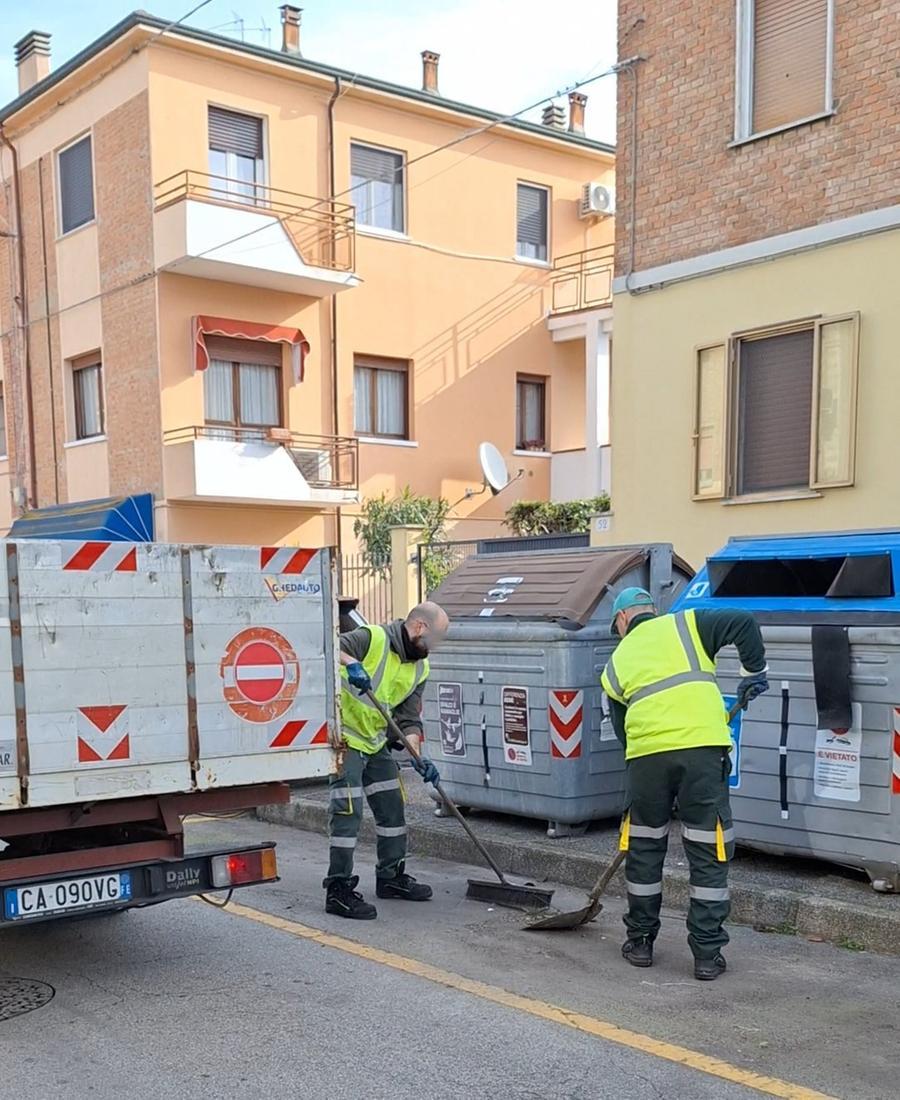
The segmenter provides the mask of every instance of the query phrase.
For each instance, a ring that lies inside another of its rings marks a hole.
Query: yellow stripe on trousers
[[[646,1054],[784,1100],[838,1100],[823,1093],[773,1077],[761,1075],[699,1052],[619,1027],[614,1024],[546,1002],[530,998],[432,966],[423,962],[354,941],[237,903],[233,902],[223,911],[294,936],[474,996],[486,1001],[519,1011]]]

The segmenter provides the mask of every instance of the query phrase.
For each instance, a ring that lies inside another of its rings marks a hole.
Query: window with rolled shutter
[[[516,255],[521,258],[537,260],[546,262],[548,258],[548,192],[546,188],[520,183],[517,187],[517,238]]]
[[[404,157],[402,153],[359,144],[351,143],[351,176],[352,200],[356,208],[357,224],[400,233],[405,230],[404,207]]]
[[[739,495],[809,487],[809,481],[814,335],[813,328],[757,339],[740,340],[738,347],[739,389],[738,398],[738,454],[737,487]]]
[[[94,206],[91,137],[86,136],[58,153],[58,167],[60,198],[60,221],[62,234],[67,233],[93,220],[95,215]]]
[[[209,170],[211,175],[218,178],[213,183],[214,191],[221,191],[228,195],[241,196],[258,200],[260,187],[264,182],[263,122],[261,118],[211,106],[208,109],[209,153]]]
[[[739,65],[737,137],[742,138],[782,128],[831,110],[831,76],[832,0],[739,0]]]

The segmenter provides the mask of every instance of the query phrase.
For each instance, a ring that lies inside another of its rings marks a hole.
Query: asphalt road
[[[520,931],[521,915],[463,900],[469,869],[439,862],[412,868],[436,887],[436,900],[424,905],[382,901],[376,922],[352,923],[325,915],[321,885],[327,842],[319,836],[249,821],[213,822],[191,828],[195,844],[276,838],[282,882],[237,893],[238,911],[218,911],[197,901],[182,901],[120,915],[7,929],[0,939],[0,980],[18,977],[49,983],[56,995],[42,1008],[0,1022],[3,1096],[22,1100],[119,1100],[306,1097],[315,1100],[437,1100],[488,1096],[510,1100],[744,1100],[766,1094],[801,1100],[822,1094],[847,1100],[893,1100],[898,1092],[897,994],[900,959],[861,954],[793,937],[735,929],[727,976],[710,986],[693,981],[680,918],[667,917],[652,971],[634,971],[619,959],[620,903],[612,902],[596,924],[580,932],[537,935]],[[362,848],[358,866],[371,895],[372,854]],[[562,907],[581,905],[584,895],[559,889],[555,901]]]

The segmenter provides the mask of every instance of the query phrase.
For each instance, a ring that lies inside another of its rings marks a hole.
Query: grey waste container
[[[433,655],[424,706],[426,749],[439,766],[446,791],[461,805],[546,820],[550,837],[581,831],[590,820],[619,814],[623,803],[625,758],[604,711],[599,676],[616,640],[610,635],[610,613],[615,592],[629,584],[647,587],[664,610],[693,572],[665,543],[630,547],[470,556],[440,587],[432,597],[446,608],[453,621],[447,642]]]
[[[735,728],[731,783],[736,840],[747,847],[776,854],[818,858],[864,870],[877,890],[900,891],[900,530],[733,539],[712,557],[678,600],[680,609],[734,607],[754,611],[761,625],[768,653],[770,692],[755,701]],[[723,651],[718,667],[722,687],[734,692],[739,664],[733,651]]]

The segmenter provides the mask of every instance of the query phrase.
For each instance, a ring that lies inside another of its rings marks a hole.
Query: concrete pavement
[[[775,858],[739,848],[731,867],[732,921],[820,936],[836,943],[852,944],[879,952],[900,955],[900,896],[876,894],[862,873],[819,862]],[[587,889],[596,879],[600,868],[613,857],[618,845],[618,822],[597,821],[585,836],[549,840],[543,822],[480,812],[472,814],[472,824],[506,871],[539,880],[548,879]],[[455,820],[434,818],[434,803],[417,777],[409,772],[407,812],[411,850],[427,856],[458,861],[478,860],[470,843]],[[294,792],[290,804],[262,808],[258,814],[265,820],[324,833],[327,816],[327,787],[312,785]],[[688,899],[688,866],[676,827],[671,835],[664,879],[666,902],[685,913]],[[362,835],[371,842],[375,839],[371,814],[365,813]],[[610,894],[623,894],[622,876],[618,876],[610,886]]]
[[[627,1095],[630,1100],[743,1100],[764,1094],[803,1100],[809,1088],[843,1100],[888,1100],[896,1095],[896,994],[900,961],[791,938],[735,928],[728,976],[710,986],[693,982],[681,918],[667,913],[655,967],[643,972],[628,968],[619,958],[621,904],[613,900],[596,925],[574,933],[537,935],[520,930],[521,915],[464,900],[465,880],[474,868],[419,860],[413,870],[435,885],[436,901],[423,905],[383,902],[376,922],[350,923],[324,914],[321,884],[327,843],[314,834],[244,820],[205,822],[192,827],[192,840],[208,845],[276,838],[282,882],[237,893],[238,914],[186,900],[120,916],[5,930],[0,979],[16,974],[52,984],[57,994],[47,1006],[0,1023],[5,1094],[18,1100],[144,1098],[269,1098],[282,1090],[312,1098],[418,1100],[489,1095],[517,1100],[599,1100]],[[371,894],[373,853],[362,847],[357,858],[365,889]],[[741,1084],[745,1071],[778,1079],[768,1090]],[[703,1071],[704,1057],[724,1059],[726,1076]],[[561,888],[555,900],[562,906],[579,904],[582,894]],[[672,1060],[671,1043],[688,1049],[688,1065]],[[544,1004],[566,1009],[557,1020],[542,1017]],[[630,1045],[608,1039],[626,1027]],[[487,993],[467,990],[471,982],[483,983]]]

